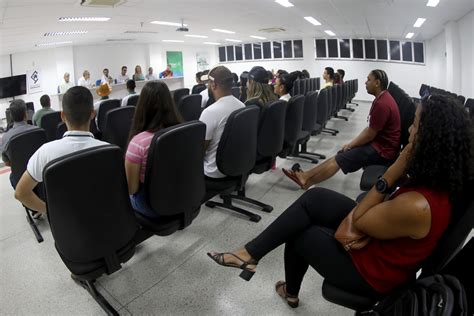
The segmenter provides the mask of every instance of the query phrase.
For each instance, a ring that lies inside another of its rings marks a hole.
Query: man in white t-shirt
[[[200,121],[206,124],[205,150],[204,165],[204,173],[206,177],[215,178],[223,178],[226,176],[219,171],[216,162],[216,156],[218,145],[220,140],[228,118],[231,113],[246,106],[243,103],[232,95],[233,78],[230,70],[223,66],[217,66],[209,72],[209,79],[208,88],[216,102],[205,109],[200,116]]]
[[[46,212],[46,204],[33,191],[37,184],[43,181],[43,171],[45,166],[51,161],[55,159],[83,149],[105,145],[108,143],[94,139],[93,134],[89,132],[90,122],[95,116],[95,112],[93,108],[93,98],[91,92],[85,87],[78,86],[70,89],[64,94],[62,102],[63,111],[61,113],[61,117],[68,129],[62,139],[49,142],[41,146],[33,155],[28,162],[27,169],[22,176],[16,187],[15,194],[15,198],[28,208],[42,214]]]
[[[74,86],[74,83],[70,81],[70,74],[66,72],[64,75],[64,80],[61,85],[59,85],[58,89],[60,94],[64,94],[67,90]]]
[[[114,79],[109,75],[109,70],[106,68],[104,68],[103,71],[103,76],[102,76],[100,84],[107,83],[110,85],[114,83]]]
[[[122,84],[128,82],[129,78],[130,79],[128,75],[127,74],[127,66],[122,66],[121,70],[121,74],[117,77],[117,79],[116,83],[118,84]]]
[[[154,71],[152,67],[149,67],[148,70],[148,74],[145,76],[146,80],[156,80],[158,79],[156,75],[155,76]]]
[[[82,86],[88,88],[92,88],[94,85],[90,78],[90,74],[88,70],[84,70],[83,75],[78,81],[78,86]]]
[[[131,96],[136,95],[135,88],[136,88],[136,84],[134,80],[130,79],[132,80],[128,80],[126,83],[127,90],[129,94],[122,99],[121,106],[127,106],[128,100]]]

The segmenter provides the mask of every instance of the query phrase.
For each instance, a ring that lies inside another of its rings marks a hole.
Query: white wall
[[[447,72],[446,49],[446,44],[445,33],[443,32],[438,35],[426,43],[426,54],[425,58],[428,66],[428,73],[429,75],[425,77],[424,83],[428,85],[440,88],[446,88],[447,78],[446,74]]]
[[[474,26],[474,10],[465,16],[458,22],[459,34],[460,34],[461,50],[461,94],[467,97],[474,98],[474,61],[473,63],[474,55],[474,42],[473,38]]]

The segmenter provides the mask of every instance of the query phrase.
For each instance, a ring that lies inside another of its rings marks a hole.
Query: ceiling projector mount
[[[189,30],[185,24],[184,25],[184,21],[182,18],[181,22],[181,26],[176,29],[177,32],[188,32]]]

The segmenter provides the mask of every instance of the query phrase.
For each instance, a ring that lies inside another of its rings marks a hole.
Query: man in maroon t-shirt
[[[368,118],[368,126],[355,138],[349,143],[343,146],[336,156],[329,158],[323,163],[310,170],[304,172],[300,170],[282,170],[286,175],[298,184],[301,188],[306,189],[331,177],[341,169],[345,174],[356,171],[363,167],[370,165],[388,165],[397,158],[400,147],[401,124],[398,106],[393,98],[387,90],[388,84],[388,78],[385,72],[377,69],[370,72],[367,78],[366,85],[367,92],[375,96]]]

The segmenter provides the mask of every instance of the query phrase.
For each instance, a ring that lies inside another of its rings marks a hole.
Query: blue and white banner
[[[39,93],[37,92],[42,92],[41,76],[41,72],[39,68],[34,69],[30,70],[27,73],[27,80],[28,94]]]

